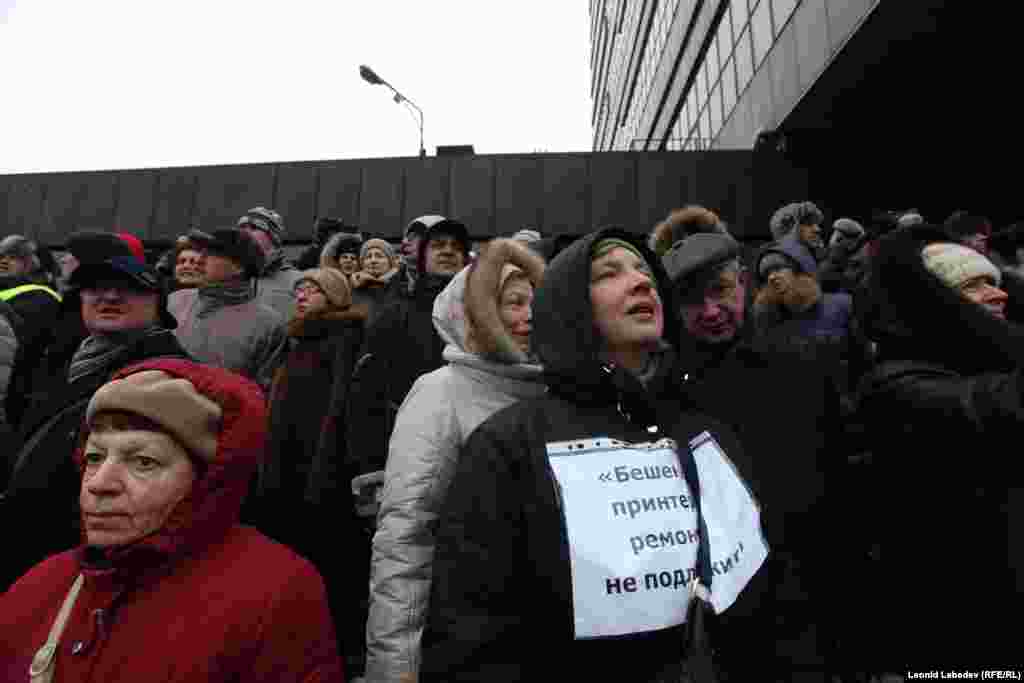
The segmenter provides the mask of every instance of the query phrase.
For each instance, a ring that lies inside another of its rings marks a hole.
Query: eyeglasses
[[[306,296],[310,296],[318,294],[324,294],[323,290],[318,286],[311,284],[305,284],[299,286],[294,290],[296,295],[302,294]]]

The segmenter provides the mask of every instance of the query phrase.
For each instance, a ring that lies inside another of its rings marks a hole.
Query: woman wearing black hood
[[[713,569],[712,603],[735,578],[737,592],[764,561],[757,512],[751,514],[753,531],[739,547],[724,542],[740,525],[712,523],[714,503],[699,499],[706,529],[697,520],[697,501],[688,483],[700,470],[700,486],[706,491],[713,475],[705,469],[704,446],[723,464],[722,451],[736,456],[741,448],[732,432],[704,417],[682,411],[669,341],[678,337],[667,275],[641,236],[608,227],[576,241],[551,262],[534,301],[531,343],[544,366],[549,395],[509,406],[482,423],[464,444],[439,525],[420,681],[530,681],[539,680],[679,681],[684,661],[683,624],[699,558],[705,551]],[[751,511],[755,506],[738,479],[734,479]],[[720,489],[715,498],[733,500]]]
[[[1016,634],[1005,625],[1018,616],[1021,588],[1018,542],[1008,543],[1018,522],[1019,482],[1011,476],[1020,469],[1008,446],[1019,442],[1024,418],[1024,331],[1005,321],[1006,293],[999,289],[1000,273],[982,254],[956,243],[935,226],[922,225],[889,234],[880,243],[860,311],[868,336],[878,343],[880,363],[859,383],[859,408],[873,448],[876,490],[865,492],[885,506],[875,513],[880,562],[870,602],[881,607],[864,614],[870,627],[863,651],[878,655],[878,665],[893,671],[975,665],[1002,669],[1020,660]]]

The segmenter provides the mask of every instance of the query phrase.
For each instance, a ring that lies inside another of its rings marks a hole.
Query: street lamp
[[[423,112],[416,104],[397,91],[394,87],[382,79],[367,65],[361,65],[359,68],[360,75],[364,80],[373,85],[384,85],[390,89],[394,94],[393,99],[396,103],[405,104],[409,110],[414,116],[418,113],[418,120],[420,136],[420,144],[419,155],[421,159],[426,157],[423,136]]]

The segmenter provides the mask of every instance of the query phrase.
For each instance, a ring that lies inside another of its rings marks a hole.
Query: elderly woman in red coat
[[[0,680],[52,681],[275,681],[343,681],[322,580],[312,565],[253,529],[237,524],[240,504],[265,447],[267,418],[264,398],[256,384],[232,372],[179,359],[154,359],[126,368],[95,393],[88,407],[82,447],[75,456],[83,474],[80,496],[84,545],[50,558],[33,568],[0,597]]]

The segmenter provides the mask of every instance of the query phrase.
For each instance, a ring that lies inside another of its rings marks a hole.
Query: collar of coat
[[[366,321],[368,312],[365,305],[354,304],[343,310],[332,310],[316,313],[311,316],[298,316],[291,319],[287,325],[287,333],[290,338],[313,338],[326,336],[344,327],[348,327],[354,324],[361,324]]]

